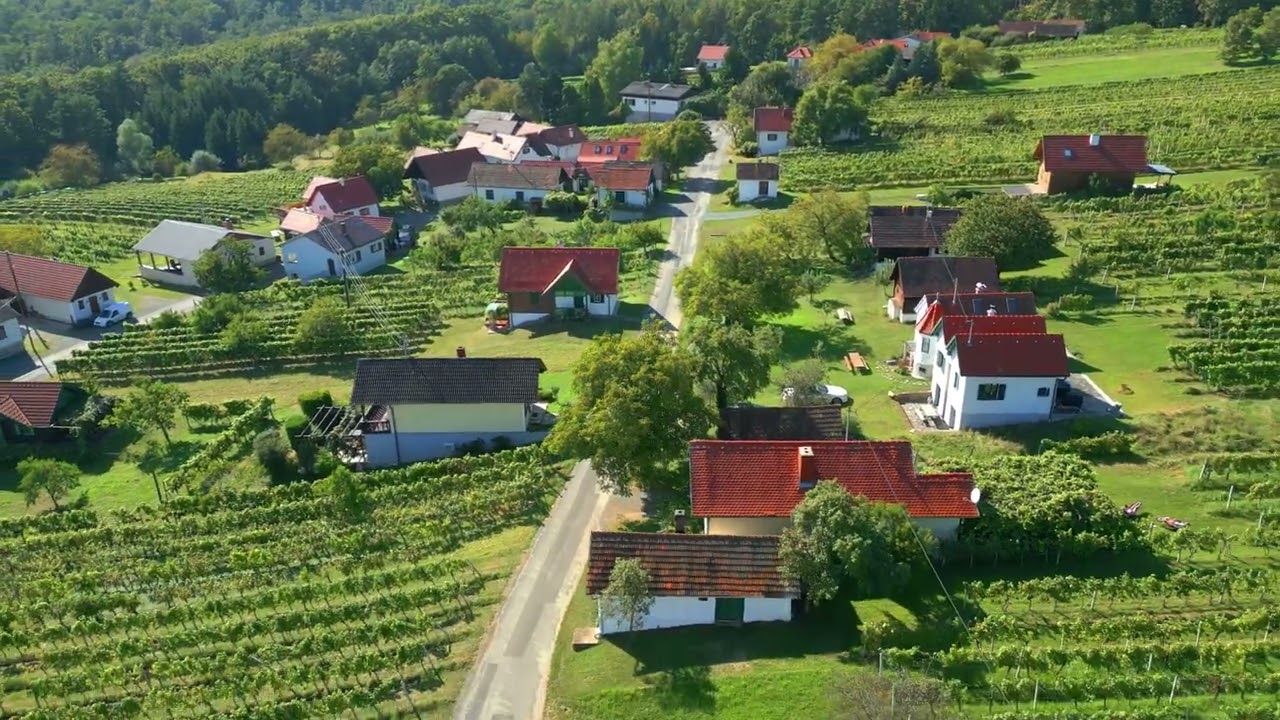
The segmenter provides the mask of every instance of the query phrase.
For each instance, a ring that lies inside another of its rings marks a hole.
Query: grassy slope
[[[830,715],[829,688],[834,674],[850,671],[839,657],[855,640],[828,645],[829,635],[849,632],[859,620],[886,619],[912,626],[917,622],[916,612],[887,599],[855,602],[852,617],[824,617],[817,627],[717,629],[705,628],[645,634],[576,653],[567,648],[573,627],[594,625],[595,604],[580,591],[576,594],[563,628],[549,691],[549,718],[747,718]],[[1141,436],[1142,461],[1099,465],[1096,470],[1102,488],[1120,503],[1141,500],[1153,516],[1167,514],[1236,534],[1254,524],[1247,512],[1224,518],[1222,492],[1190,490],[1188,483],[1194,472],[1188,453],[1201,446],[1200,438],[1235,433],[1234,441],[1246,448],[1280,431],[1274,403],[1229,401],[1209,394],[1191,395],[1158,368],[1168,364],[1167,310],[1138,306],[1134,311],[1112,310],[1094,318],[1050,321],[1050,331],[1064,333],[1083,370],[1138,419],[1130,424]],[[911,329],[884,317],[885,290],[869,279],[837,281],[777,323],[784,330],[784,362],[810,357],[821,342],[820,355],[829,367],[828,381],[846,387],[854,399],[853,431],[869,438],[910,438],[925,459],[935,456],[1034,451],[1039,439],[1020,432],[911,434],[889,391],[925,389],[926,384],[892,372],[881,361],[899,355]],[[1002,91],[1195,74],[1221,69],[1214,46],[1028,60],[1020,77],[992,84]],[[1178,176],[1178,184],[1223,184],[1254,176],[1251,170],[1224,170]],[[702,231],[706,243],[750,225],[751,219],[715,220],[713,214]],[[873,203],[912,203],[925,186],[872,190]],[[873,366],[870,374],[851,375],[839,360],[848,351],[862,352]],[[1029,274],[1060,276],[1070,259],[1066,251]],[[777,404],[781,367],[776,367],[773,384],[754,399],[761,404]],[[1236,562],[1270,564],[1259,549],[1237,547]],[[836,306],[852,310],[856,324],[845,327],[833,317]],[[1069,424],[1039,432],[1070,433]],[[729,210],[717,201],[712,210]]]

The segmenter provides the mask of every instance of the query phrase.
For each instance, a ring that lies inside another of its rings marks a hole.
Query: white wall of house
[[[709,625],[715,623],[716,598],[657,596],[649,612],[638,625],[637,631],[697,625]],[[750,597],[744,599],[743,622],[786,621],[791,620],[791,598],[768,598]],[[601,635],[621,633],[630,630],[627,621],[604,616],[598,605],[598,616]]]
[[[912,518],[911,522],[918,527],[929,530],[941,542],[950,542],[956,539],[960,523],[960,518]]]
[[[788,66],[791,70],[798,70],[803,67],[805,60],[801,58],[787,58],[787,62]]]
[[[602,317],[615,315],[618,307],[618,298],[616,294],[606,295],[587,295],[586,309],[589,315]],[[549,313],[518,312],[509,314],[509,320],[512,327],[517,327],[549,318]],[[556,296],[554,305],[559,309],[570,309],[574,307],[574,299],[570,296]]]
[[[336,214],[330,203],[324,196],[323,190],[315,193],[309,206],[315,214],[331,217]],[[367,216],[379,216],[380,212],[377,203],[368,205],[361,206],[344,211],[344,214]]]
[[[935,348],[930,394],[931,402],[945,423],[954,430],[1044,421],[1049,419],[1053,406],[1057,377],[1001,377],[961,376],[954,353],[944,355],[941,365]]]
[[[612,199],[615,206],[635,207],[640,208],[649,207],[652,196],[650,190],[636,190],[614,191],[603,188],[597,188],[597,199],[600,204],[606,204]],[[617,192],[622,192],[622,202],[618,201]]]
[[[554,158],[559,160],[572,162],[577,160],[579,156],[582,144],[580,143],[573,143],[568,145],[559,146],[548,144],[546,146]]]
[[[385,241],[379,240],[364,247],[347,253],[341,258],[335,253],[320,246],[308,239],[297,238],[282,244],[280,254],[285,274],[290,277],[305,281],[318,278],[341,277],[344,273],[344,260],[357,275],[364,275],[386,264]],[[333,260],[334,274],[330,273],[329,260]]]
[[[916,313],[908,309],[900,309],[896,304],[894,298],[889,298],[886,304],[886,312],[889,318],[902,323],[914,323],[917,318]]]
[[[479,199],[497,203],[503,203],[513,201],[526,203],[535,199],[543,199],[551,191],[543,189],[519,189],[478,186],[474,188],[474,195]]]
[[[716,535],[779,535],[785,529],[791,525],[791,518],[787,517],[711,517],[705,518],[705,533]]]
[[[421,200],[443,204],[461,200],[474,193],[472,186],[465,181],[436,187],[424,179],[416,178],[414,184]]]
[[[23,337],[18,319],[12,318],[0,324],[0,358],[8,357],[23,352]]]
[[[722,61],[716,60],[700,60],[700,64],[704,66],[709,70],[719,70],[722,66]]]
[[[193,267],[194,261],[178,261],[182,265],[180,272],[172,272],[164,269],[166,260],[160,255],[155,255],[155,262],[161,267],[153,267],[146,265],[140,266],[140,274],[143,279],[164,285],[187,287],[199,287],[199,283],[194,274]],[[144,262],[150,262],[149,254],[144,254]]]
[[[58,322],[76,324],[91,322],[96,314],[89,296],[67,302],[38,296],[24,290],[22,298],[29,312]],[[93,298],[97,300],[99,308],[115,300],[114,290],[110,289],[93,294]]]
[[[758,155],[762,156],[771,155],[775,155],[789,147],[788,132],[767,132],[761,131],[756,133],[757,135]]]
[[[938,339],[922,333],[917,330],[913,333],[911,364],[913,375],[918,378],[931,377],[933,368],[934,355]]]
[[[755,180],[738,180],[738,198],[739,202],[750,202],[758,199],[767,198],[776,198],[778,191],[778,181],[774,180],[763,181]],[[765,193],[760,192],[762,182],[765,182]]]
[[[627,120],[641,122],[648,120],[671,120],[682,110],[682,101],[657,98],[623,96],[623,102],[628,106],[629,112]]]

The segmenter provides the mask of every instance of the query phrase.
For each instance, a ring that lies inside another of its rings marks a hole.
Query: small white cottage
[[[736,177],[738,185],[737,197],[739,202],[751,202],[776,199],[778,194],[779,173],[779,164],[774,162],[739,163],[736,168]]]
[[[617,559],[637,558],[649,575],[649,591],[654,601],[646,615],[636,619],[634,630],[650,630],[685,626],[721,624],[735,626],[748,622],[791,621],[793,603],[799,596],[799,589],[784,579],[779,568],[778,537],[709,535],[701,534],[592,532],[587,573],[587,593],[598,599],[599,627],[601,635],[632,631],[631,618],[619,616],[602,596]]]

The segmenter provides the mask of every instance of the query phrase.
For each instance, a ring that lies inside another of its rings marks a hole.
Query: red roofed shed
[[[697,59],[699,63],[710,64],[714,67],[718,67],[725,59],[730,46],[726,45],[721,45],[703,44],[698,52]]]
[[[506,294],[512,327],[543,318],[559,311],[579,312],[590,315],[611,315],[616,313],[620,263],[620,251],[615,248],[554,248],[508,247],[503,249],[499,268],[498,291]]]
[[[1047,195],[1083,189],[1089,187],[1090,177],[1096,175],[1121,189],[1131,189],[1138,174],[1150,172],[1146,151],[1146,137],[1141,135],[1110,135],[1093,134],[1076,136],[1044,136],[1035,148],[1034,156],[1040,163],[1037,184]]]
[[[851,493],[873,502],[901,504],[916,522],[933,530],[940,538],[953,537],[960,519],[978,517],[978,508],[969,498],[975,482],[968,474],[940,476],[916,474],[911,443],[904,441],[733,441],[696,440],[690,443],[690,464],[692,515],[708,519],[708,534],[776,534],[789,525],[791,512],[818,481],[833,480]]]
[[[753,114],[754,132],[759,133],[775,133],[790,132],[793,120],[793,109],[785,107],[761,107],[754,109]]]

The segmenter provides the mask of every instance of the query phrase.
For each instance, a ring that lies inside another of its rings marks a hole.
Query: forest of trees
[[[0,178],[16,178],[39,167],[56,145],[87,149],[108,176],[134,160],[119,156],[118,127],[130,117],[169,163],[204,150],[220,159],[225,170],[259,166],[266,133],[282,122],[310,135],[430,109],[443,116],[474,100],[500,104],[518,88],[527,106],[541,118],[563,122],[607,122],[621,80],[640,75],[657,80],[679,79],[679,67],[691,64],[701,42],[728,42],[746,65],[778,58],[798,42],[816,43],[840,31],[865,39],[923,28],[956,32],[971,25],[987,25],[1012,12],[1016,0],[789,0],[763,4],[739,0],[538,0],[534,3],[431,5],[407,15],[381,15],[157,53],[145,51],[203,42],[222,34],[239,36],[247,23],[257,30],[273,26],[269,18],[297,6],[303,20],[349,11],[355,0],[188,0],[142,14],[126,0],[94,0],[94,13],[73,12],[78,2],[0,0],[0,68],[17,63],[27,72],[0,75]],[[1243,0],[1038,0],[1016,12],[1022,15],[1072,15],[1089,20],[1091,33],[1112,24],[1147,20],[1159,25],[1225,21]],[[361,8],[395,10],[410,0],[359,2]],[[588,73],[580,92],[561,78]],[[40,31],[19,32],[42,18],[48,22]],[[195,22],[200,32],[182,30]]]

